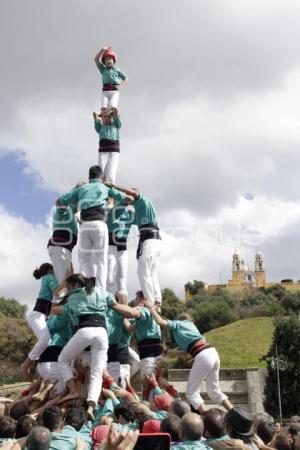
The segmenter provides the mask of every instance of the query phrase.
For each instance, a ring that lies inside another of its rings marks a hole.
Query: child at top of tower
[[[116,108],[111,108],[109,111],[107,109],[100,114],[93,112],[95,130],[99,135],[99,150],[98,163],[102,170],[105,182],[115,182],[119,162],[120,142],[119,143],[120,135],[121,122]]]
[[[116,59],[116,55],[110,47],[103,47],[97,54],[95,57],[95,62],[102,76],[103,88],[101,106],[101,110],[103,111],[109,107],[113,107],[117,108],[119,100],[119,88],[123,85],[127,83],[128,79],[127,75],[120,69],[115,67]]]

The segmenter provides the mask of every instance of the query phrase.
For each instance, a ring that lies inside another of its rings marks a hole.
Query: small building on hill
[[[275,285],[279,285],[290,291],[295,291],[300,290],[300,281],[294,281],[291,279],[284,279],[279,283],[271,282],[267,282],[265,268],[262,254],[258,251],[255,255],[254,266],[254,271],[249,269],[245,263],[243,258],[235,251],[232,257],[232,275],[227,284],[213,284],[211,285],[205,284],[205,290],[213,292],[217,289],[227,289],[234,292],[242,291],[248,289],[268,288]],[[188,289],[185,286],[185,301],[189,301],[192,296]]]

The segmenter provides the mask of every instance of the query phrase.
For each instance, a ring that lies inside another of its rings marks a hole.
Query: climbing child
[[[120,143],[120,134],[121,122],[116,108],[111,108],[109,111],[105,110],[99,115],[95,112],[93,113],[95,130],[99,135],[99,150],[98,163],[102,170],[104,182],[115,182],[116,178],[116,175],[119,163]]]
[[[110,47],[103,47],[97,54],[94,59],[97,66],[102,76],[103,88],[101,106],[102,111],[110,107],[118,108],[119,96],[119,88],[127,83],[128,79],[126,74],[120,69],[115,67],[116,59],[116,55]]]
[[[54,275],[53,266],[48,263],[43,263],[40,267],[34,270],[33,275],[36,280],[41,279],[41,287],[33,310],[29,315],[27,321],[29,326],[38,339],[37,342],[29,354],[28,357],[21,366],[22,373],[26,380],[31,380],[30,369],[34,361],[38,360],[41,355],[50,343],[51,337],[46,321],[51,309],[53,294],[58,285],[58,283]]]

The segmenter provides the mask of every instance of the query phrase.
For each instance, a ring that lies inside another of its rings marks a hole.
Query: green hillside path
[[[225,326],[218,328],[206,333],[205,336],[211,345],[215,346],[219,353],[221,361],[221,368],[234,368],[257,367],[266,367],[265,361],[260,361],[261,357],[267,353],[271,344],[274,328],[273,317],[256,317],[254,318],[240,320]]]

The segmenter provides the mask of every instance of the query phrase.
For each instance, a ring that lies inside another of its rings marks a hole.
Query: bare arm
[[[159,315],[152,304],[148,301],[145,301],[144,299],[144,304],[150,311],[150,312],[156,323],[162,327],[166,328],[168,326],[168,322]]]
[[[116,311],[121,315],[126,318],[134,318],[139,319],[141,316],[141,312],[137,309],[131,307],[127,305],[117,303],[111,306]]]
[[[137,189],[133,189],[128,187],[118,185],[111,183],[104,183],[110,187],[113,187],[119,190],[129,196],[133,197],[134,199],[138,199],[140,195],[140,193]]]

